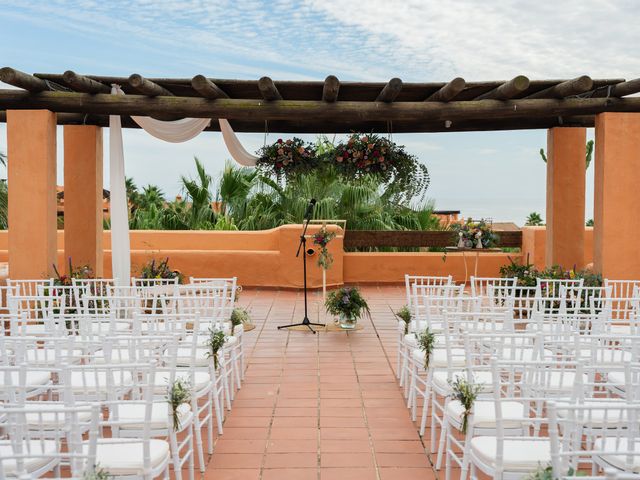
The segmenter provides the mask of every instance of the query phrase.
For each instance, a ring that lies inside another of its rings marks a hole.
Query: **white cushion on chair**
[[[46,457],[26,458],[24,461],[25,468],[29,473],[34,472],[50,463],[54,459],[57,452],[56,442],[52,440],[32,440],[24,443],[23,451],[30,451],[37,455],[52,455],[52,457]],[[0,440],[0,458],[11,456],[14,452],[8,440]],[[5,475],[10,476],[14,476],[16,472],[16,460],[12,459],[2,463]]]
[[[432,353],[432,359],[431,357],[430,367],[439,368],[443,368],[448,366],[447,361],[447,351],[444,349],[434,349]],[[465,365],[465,351],[462,349],[451,349],[452,356],[451,363],[451,367],[461,367]],[[426,355],[424,351],[416,348],[412,352],[413,359],[421,365],[424,365]]]
[[[155,389],[154,387],[155,393],[166,393],[169,384],[170,376],[170,372],[156,372],[154,381]],[[195,385],[191,385],[194,391],[202,390],[211,384],[211,378],[208,372],[202,371],[196,371],[194,374],[194,381]],[[190,378],[189,372],[184,370],[178,370],[175,376],[176,380],[180,379],[188,381]]]
[[[73,371],[71,374],[71,386],[74,391],[90,391],[98,386],[102,388],[106,386],[106,371],[97,371],[87,372],[84,376],[82,371]],[[133,386],[133,380],[131,372],[127,371],[118,371],[113,373],[114,387]],[[96,377],[98,381],[96,385]]]
[[[51,378],[51,373],[46,371],[34,370],[30,370],[26,372],[26,386],[31,388],[38,387],[46,385],[50,382]],[[11,380],[12,385],[18,385],[19,381],[19,372],[13,371],[9,373]],[[4,385],[4,381],[5,379],[4,375],[0,375],[0,385]]]
[[[118,426],[121,429],[142,429],[145,422],[146,405],[142,404],[127,404],[125,401],[118,409],[118,422],[127,422]],[[152,405],[150,429],[160,429],[168,427],[167,423],[169,419],[169,410],[170,406],[168,402],[154,402]],[[184,421],[191,415],[191,406],[185,402],[178,407],[178,416],[181,425],[184,425]],[[109,420],[116,421],[111,414]]]
[[[448,380],[447,370],[436,370],[433,374],[433,387],[440,392],[451,392],[452,390]],[[493,381],[491,372],[487,371],[474,372],[474,383],[482,385],[481,392],[486,393],[491,392],[493,387]],[[467,378],[467,372],[462,371],[452,373],[450,377],[452,381],[457,377]]]
[[[633,451],[636,454],[631,456],[631,469],[633,473],[640,473],[640,443],[634,443],[630,449],[626,438],[617,439],[612,437],[607,438],[597,438],[594,442],[594,450],[601,450],[621,452]],[[603,462],[623,471],[628,471],[627,462],[628,455],[622,453],[618,454],[602,454],[598,456]]]
[[[611,426],[618,426],[628,424],[628,419],[624,412],[624,406],[629,404],[625,400],[612,398],[604,401],[591,401],[587,400],[580,403],[588,407],[594,407],[601,406],[606,408],[600,409],[593,409],[589,411],[589,416],[585,418],[584,425],[598,428],[604,424]],[[567,410],[561,407],[556,413],[560,419],[567,417]],[[566,399],[566,403],[570,405],[575,405],[575,401]],[[565,401],[561,400],[555,400],[562,407]],[[620,407],[620,410],[615,409],[615,407]]]
[[[496,428],[495,402],[491,401],[477,400],[473,406],[473,426],[479,428]],[[525,408],[524,404],[514,401],[501,401],[503,424],[505,428],[518,428],[523,426],[525,416]],[[453,400],[448,403],[445,414],[454,420],[461,425],[464,412],[464,406],[457,400]]]
[[[112,475],[142,475],[144,466],[143,453],[143,442],[130,442],[124,443],[116,439],[107,438],[98,440],[96,459],[96,464]],[[168,462],[170,457],[169,448],[169,444],[164,440],[150,439],[150,465],[153,470],[159,467],[165,462]],[[85,450],[88,450],[88,445],[85,441]]]
[[[613,371],[607,373],[607,382],[610,384],[615,386],[619,388],[624,388],[626,384],[625,372],[621,371]]]
[[[530,472],[535,470],[540,465],[546,465],[551,462],[550,443],[549,438],[539,438],[528,437],[520,439],[504,439],[503,463],[505,471],[519,471]],[[478,436],[471,439],[471,449],[472,455],[486,465],[495,468],[497,445],[497,438],[492,436]]]
[[[600,349],[596,349],[595,358],[596,362],[614,363],[618,363],[629,362],[633,361],[633,357],[632,353],[627,351],[616,349],[609,348],[604,350]],[[581,357],[588,357],[592,355],[592,351],[588,349],[583,349],[579,352]]]

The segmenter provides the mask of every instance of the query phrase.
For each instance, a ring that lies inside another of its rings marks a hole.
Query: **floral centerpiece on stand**
[[[326,311],[331,314],[339,317],[338,321],[342,329],[355,329],[358,320],[366,316],[370,318],[370,310],[368,304],[357,287],[343,287],[329,293],[325,302]]]
[[[264,147],[258,151],[259,157],[256,165],[258,169],[267,174],[273,174],[279,179],[294,174],[309,172],[312,168],[316,166],[316,151],[313,145],[305,142],[301,138],[293,137],[295,138],[285,140],[279,139],[273,144]]]
[[[458,248],[491,248],[497,245],[498,237],[493,231],[490,223],[483,219],[475,220],[469,218],[463,223],[455,223],[450,226],[455,233]]]
[[[333,255],[328,251],[327,246],[336,236],[336,233],[327,229],[326,226],[322,226],[320,230],[313,235],[313,243],[320,247],[320,251],[317,262],[318,266],[325,270],[329,269],[333,262]]]

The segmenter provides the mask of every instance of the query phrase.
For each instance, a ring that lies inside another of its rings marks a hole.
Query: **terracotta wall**
[[[530,262],[540,269],[545,268],[546,248],[546,227],[522,227],[523,234],[522,255],[523,261],[527,261],[527,254]],[[593,233],[593,227],[585,227],[584,242],[584,266],[591,266],[593,262],[593,242],[594,238]],[[574,265],[562,265],[566,268],[572,268]]]
[[[153,258],[160,259],[169,257],[171,266],[189,276],[209,277],[214,276],[238,276],[240,284],[248,286],[302,287],[302,260],[295,257],[301,226],[289,225],[272,230],[243,232],[221,231],[131,231],[132,271],[135,276],[141,265]],[[329,285],[339,285],[345,283],[403,283],[405,274],[452,275],[459,283],[474,274],[487,277],[498,276],[500,266],[509,262],[508,258],[519,259],[529,253],[531,261],[541,268],[545,265],[545,227],[524,227],[523,232],[523,253],[482,253],[476,258],[475,253],[448,253],[445,258],[442,253],[375,253],[343,252],[342,239],[338,238],[331,243],[329,248],[335,259],[327,279]],[[321,287],[322,271],[317,265],[317,253],[308,258],[308,278],[310,287]],[[111,276],[110,232],[104,232],[104,276]],[[593,239],[593,228],[587,228],[585,232],[585,264],[592,263]],[[7,231],[0,231],[0,262],[8,259]],[[59,265],[64,264],[64,234],[59,230],[57,240]],[[310,232],[320,227],[312,226]],[[313,248],[311,238],[308,247]]]

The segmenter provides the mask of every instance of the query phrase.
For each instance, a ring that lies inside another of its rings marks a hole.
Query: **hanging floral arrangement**
[[[256,165],[258,169],[267,174],[273,174],[279,179],[293,175],[308,172],[317,165],[316,150],[313,145],[305,142],[301,138],[293,137],[295,138],[285,140],[279,139],[273,144],[264,147],[258,151],[259,158]]]
[[[324,226],[313,236],[313,243],[320,247],[320,251],[317,262],[318,266],[326,270],[330,268],[334,260],[333,256],[326,247],[336,236],[335,232],[327,230],[326,226]]]
[[[410,198],[424,194],[429,184],[430,178],[426,166],[420,163],[416,157],[406,152],[403,146],[398,145],[389,139],[376,134],[364,134],[354,133],[344,142],[337,144],[334,149],[331,160],[337,170],[347,177],[356,178],[366,174],[372,174],[378,176],[398,195],[404,195]]]

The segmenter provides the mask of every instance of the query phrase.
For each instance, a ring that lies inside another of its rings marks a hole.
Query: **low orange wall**
[[[275,229],[262,231],[131,231],[132,276],[138,274],[141,266],[150,260],[169,257],[171,267],[188,276],[202,277],[237,276],[240,284],[250,286],[302,288],[302,260],[295,257],[301,226],[287,225]],[[339,285],[346,283],[403,283],[405,274],[438,275],[452,275],[456,281],[461,282],[473,275],[488,277],[498,276],[500,267],[512,259],[519,260],[528,254],[531,262],[540,268],[544,268],[545,248],[545,227],[524,227],[522,253],[464,253],[450,252],[445,256],[441,253],[384,253],[344,252],[342,238],[337,238],[328,245],[334,260],[333,266],[327,273],[327,285]],[[317,265],[317,253],[308,258],[308,285],[316,289],[322,285],[322,271]],[[104,232],[104,277],[111,276],[111,252],[110,231]],[[585,264],[592,263],[593,239],[593,228],[587,228],[585,234]],[[8,236],[6,231],[0,231],[0,262],[8,260]],[[63,231],[57,231],[58,261],[61,270],[65,268]],[[311,226],[309,232],[317,231],[320,226]],[[316,248],[308,238],[308,248]]]

